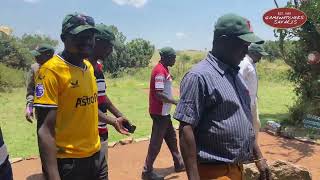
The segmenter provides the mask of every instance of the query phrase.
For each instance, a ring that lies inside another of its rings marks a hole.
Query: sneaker
[[[142,180],[164,180],[164,177],[159,175],[152,171],[150,172],[142,172]]]
[[[182,165],[175,167],[175,172],[178,172],[176,173],[181,172],[185,171],[185,167],[182,163]]]

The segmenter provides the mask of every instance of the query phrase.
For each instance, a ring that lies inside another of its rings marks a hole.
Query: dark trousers
[[[39,138],[39,130],[42,125],[44,121],[44,118],[37,118],[37,137],[38,145],[39,155],[41,152],[40,146],[39,141],[40,143]],[[45,171],[45,167],[44,169],[43,163],[41,163],[42,167],[42,171],[43,175],[46,179],[47,176],[47,173]],[[37,110],[36,113],[37,115]]]
[[[4,162],[4,163],[0,165],[0,180],[13,180],[13,176],[12,169],[11,165],[9,161],[9,157],[7,157],[7,158]]]
[[[160,151],[163,140],[164,139],[172,155],[175,167],[179,167],[183,165],[183,161],[178,149],[177,144],[177,139],[174,127],[173,127],[170,115],[164,116],[156,115],[152,115],[153,114],[150,115],[153,121],[152,131],[148,152],[145,163],[144,168],[144,172],[151,172],[153,169],[153,164],[156,158]]]
[[[105,154],[100,153],[100,151],[96,153],[93,156],[85,158],[69,158],[57,159],[59,174],[61,178],[61,180],[107,180],[106,171],[106,167]]]

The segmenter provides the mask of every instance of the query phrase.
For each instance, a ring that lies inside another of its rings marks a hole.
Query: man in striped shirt
[[[94,76],[95,74],[98,90],[98,107],[101,112],[106,114],[108,109],[116,118],[122,118],[124,122],[129,122],[125,116],[116,108],[108,97],[106,93],[106,85],[105,78],[103,72],[103,66],[101,61],[105,60],[112,52],[115,41],[115,37],[113,33],[109,27],[103,24],[99,24],[94,27],[98,30],[95,36],[95,45],[93,51],[93,56],[89,60],[92,65],[93,65],[94,69]],[[98,127],[100,138],[101,144],[101,148],[100,150],[102,154],[105,154],[106,162],[108,159],[108,131],[106,122],[99,121]],[[108,164],[106,164],[106,174],[108,177]]]
[[[239,69],[238,65],[247,53],[250,43],[260,43],[264,42],[253,33],[249,21],[244,18],[234,14],[227,14],[219,18],[215,26],[213,46],[212,51],[209,52],[206,58],[197,64],[186,74],[181,83],[180,90],[180,100],[177,106],[174,118],[180,121],[180,145],[189,180],[214,179],[243,180],[242,164],[254,158],[262,180],[270,179],[270,175],[268,167],[255,140],[255,132],[253,128],[252,117],[250,107],[250,98],[249,93],[238,73]]]

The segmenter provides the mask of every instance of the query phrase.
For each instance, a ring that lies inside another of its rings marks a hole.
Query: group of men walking
[[[270,173],[266,161],[263,157],[257,142],[257,134],[259,127],[257,104],[257,76],[255,64],[266,54],[260,44],[264,41],[253,33],[249,20],[235,14],[226,14],[218,19],[214,28],[213,48],[204,59],[195,65],[183,78],[180,85],[180,100],[174,100],[172,93],[172,77],[168,68],[175,64],[176,56],[175,50],[169,47],[163,48],[159,51],[161,59],[152,71],[150,82],[149,105],[149,112],[153,122],[150,142],[144,166],[142,170],[142,179],[160,180],[165,178],[153,171],[153,164],[159,152],[164,138],[172,155],[176,173],[186,170],[189,180],[210,179],[220,179],[243,180],[243,163],[254,161],[259,169],[261,179],[270,179]],[[47,45],[40,45],[32,52],[37,62],[32,68],[32,77],[27,91],[26,120],[32,121],[34,107],[37,121],[38,142],[44,177],[50,180],[83,180],[108,179],[107,150],[108,131],[105,125],[110,124],[121,134],[129,135],[127,127],[130,122],[113,104],[107,96],[105,79],[103,74],[102,65],[98,62],[105,60],[112,52],[115,40],[115,36],[109,28],[103,24],[96,25],[93,18],[84,14],[74,13],[66,16],[62,24],[61,40],[64,44],[64,51],[55,55],[53,48]],[[8,163],[8,155],[2,157],[2,149],[4,145],[1,134],[0,149],[0,178],[4,173],[3,167],[10,167],[10,172],[6,179],[12,179],[11,167]],[[172,104],[177,106],[173,118],[180,122],[179,131],[181,156],[178,149],[176,134],[172,124],[170,112]],[[106,116],[107,109],[116,117]]]

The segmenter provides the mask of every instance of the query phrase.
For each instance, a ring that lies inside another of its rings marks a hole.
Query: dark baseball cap
[[[250,45],[248,49],[249,52],[253,52],[261,54],[262,56],[266,56],[270,55],[266,52],[261,44],[256,44],[254,43]]]
[[[260,44],[264,43],[264,41],[253,33],[252,27],[249,20],[245,19],[245,18],[235,14],[225,14],[218,19],[215,25],[214,33],[214,37],[217,38],[224,35],[229,36],[235,36],[247,42],[253,43]]]
[[[172,57],[176,56],[176,52],[173,48],[169,47],[163,47],[165,48],[161,48],[159,52],[160,56],[163,57]]]
[[[47,44],[41,44],[37,46],[34,50],[30,51],[33,56],[35,57],[39,56],[43,53],[52,53],[52,54],[54,53],[54,49],[51,45]]]
[[[64,19],[62,25],[62,34],[69,33],[74,35],[86,30],[92,30],[96,32],[97,32],[96,28],[95,27],[95,23],[93,18],[89,16],[82,14],[78,13],[74,13],[72,14],[68,14]]]
[[[101,23],[102,24],[98,24],[94,27],[99,31],[96,34],[96,39],[101,39],[109,41],[113,46],[115,43],[115,36],[111,29],[112,28],[106,25]]]

